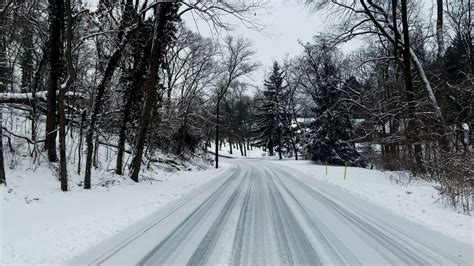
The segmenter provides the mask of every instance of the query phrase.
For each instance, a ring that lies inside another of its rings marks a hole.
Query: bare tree
[[[146,94],[142,111],[140,125],[138,129],[134,147],[133,157],[131,165],[131,174],[130,178],[137,183],[141,166],[145,143],[146,135],[151,118],[153,108],[155,104],[157,93],[156,89],[158,78],[158,71],[165,55],[165,50],[168,44],[166,42],[169,37],[168,29],[167,28],[176,15],[177,7],[172,3],[159,3],[155,8],[154,17],[154,23],[152,43],[150,56],[151,58],[148,70],[148,78],[145,87]]]
[[[67,68],[67,76],[66,80],[60,87],[58,97],[59,132],[60,163],[60,169],[61,191],[68,191],[67,159],[66,156],[66,124],[65,101],[65,95],[66,93],[73,83],[75,78],[75,72],[72,55],[72,43],[73,39],[72,32],[73,28],[71,0],[65,0],[66,30],[65,34],[66,46],[65,56],[66,60]]]
[[[221,80],[217,86],[216,93],[216,113],[215,136],[215,167],[218,168],[219,144],[220,104],[224,96],[233,83],[239,79],[248,75],[257,69],[259,64],[252,61],[255,52],[251,49],[251,42],[242,38],[243,37],[235,38],[230,36],[225,39],[222,57],[222,67],[223,75]]]
[[[383,40],[387,41],[402,51],[406,47],[402,40],[395,41],[396,37],[401,35],[394,26],[390,16],[382,2],[370,0],[361,0],[357,1],[347,0],[338,0],[334,1],[324,0],[320,1],[309,1],[314,4],[319,8],[328,8],[341,15],[341,26],[334,38],[334,42],[338,43],[346,41],[358,36],[365,35],[374,36]],[[420,76],[420,81],[424,88],[434,112],[434,116],[443,124],[443,114],[436,98],[431,84],[428,78],[422,63],[412,47],[410,45],[409,53],[416,72]]]
[[[5,24],[6,26],[5,19],[7,11],[7,0],[0,0],[0,9],[2,14],[0,16],[0,92],[6,92],[7,74],[8,70],[7,69],[8,64],[6,56],[6,39],[5,32],[6,34]],[[4,168],[3,145],[3,107],[0,107],[0,151],[0,184],[6,184],[6,177]]]
[[[437,51],[437,57],[440,58],[444,55],[444,51],[445,47],[444,42],[443,18],[443,9],[444,5],[443,4],[443,0],[437,0],[436,8],[437,10],[436,34],[438,48]]]
[[[57,116],[56,118],[57,110],[57,91],[59,87],[59,81],[61,73],[61,63],[62,37],[64,21],[64,0],[52,0],[49,4],[49,15],[50,27],[49,25],[50,36],[49,40],[50,46],[50,67],[49,72],[48,95],[48,102],[46,124],[46,131],[45,135],[46,137],[45,148],[48,152],[48,158],[52,163],[57,161],[56,145],[57,127]]]
[[[107,63],[101,82],[97,87],[97,93],[95,98],[92,112],[91,112],[89,124],[86,135],[86,143],[87,149],[84,182],[84,189],[91,189],[91,170],[93,162],[94,144],[94,134],[96,125],[102,106],[104,99],[105,91],[108,87],[122,57],[122,53],[129,40],[130,36],[136,29],[136,24],[128,24],[126,17],[122,17],[122,20],[119,26],[117,40],[119,43],[113,52]]]

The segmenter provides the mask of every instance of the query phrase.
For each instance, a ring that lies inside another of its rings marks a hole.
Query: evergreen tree
[[[255,144],[257,146],[263,147],[269,151],[270,156],[273,156],[275,149],[279,154],[279,158],[282,159],[282,151],[288,150],[291,136],[290,128],[287,124],[290,119],[288,119],[289,114],[285,107],[286,94],[285,91],[286,86],[283,86],[283,72],[277,62],[274,62],[272,74],[270,75],[269,79],[265,81],[265,90],[259,106],[258,106],[256,115]]]
[[[365,166],[365,163],[360,154],[356,151],[352,138],[352,128],[350,118],[350,113],[347,104],[343,101],[345,88],[342,84],[339,70],[334,59],[336,51],[330,48],[323,42],[315,46],[306,47],[308,55],[308,63],[309,67],[308,72],[312,79],[312,89],[311,93],[315,106],[313,110],[316,120],[309,125],[311,130],[306,141],[305,149],[311,160],[319,162],[327,161],[328,163],[342,165],[347,161],[350,165],[359,166]]]

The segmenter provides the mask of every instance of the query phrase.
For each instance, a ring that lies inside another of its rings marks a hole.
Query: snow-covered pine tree
[[[327,162],[331,164],[343,165],[346,161],[353,166],[365,166],[366,163],[360,154],[356,151],[355,146],[352,140],[352,128],[350,118],[350,112],[347,105],[343,100],[344,96],[344,88],[339,69],[335,59],[337,51],[330,47],[322,40],[315,45],[310,45],[306,46],[307,59],[308,67],[307,72],[311,79],[311,93],[315,106],[313,110],[316,119],[309,126],[311,130],[306,141],[305,150],[308,156],[312,161],[321,162]]]
[[[256,125],[254,143],[256,146],[263,147],[268,151],[270,156],[273,156],[275,149],[278,153],[281,160],[282,158],[282,152],[288,150],[291,136],[290,128],[287,122],[292,120],[288,119],[289,114],[285,108],[286,94],[285,90],[286,86],[283,86],[283,72],[277,62],[274,61],[272,73],[268,79],[264,82],[265,89],[262,98],[256,112]]]

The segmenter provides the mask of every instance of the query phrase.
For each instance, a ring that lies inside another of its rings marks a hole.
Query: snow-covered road
[[[263,160],[229,160],[233,165],[224,177],[197,190],[97,247],[92,248],[74,261],[74,263],[105,264],[141,264],[146,265],[169,264],[189,264],[193,265],[212,264],[264,265],[297,264],[315,265],[320,264],[407,264],[411,265],[430,264],[473,264],[473,251],[471,246],[426,229],[373,204],[325,183],[314,183],[309,175],[293,170],[288,170],[277,164]]]

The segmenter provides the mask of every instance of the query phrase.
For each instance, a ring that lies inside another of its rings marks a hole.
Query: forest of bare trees
[[[0,183],[8,183],[4,168],[14,168],[20,157],[28,157],[33,167],[45,163],[59,180],[62,191],[68,191],[68,177],[71,173],[83,176],[82,187],[89,190],[102,157],[113,157],[113,172],[139,182],[141,174],[150,164],[163,161],[160,155],[167,154],[180,161],[199,157],[211,160],[206,151],[214,144],[214,166],[218,167],[220,150],[223,146],[244,156],[256,145],[273,155],[274,148],[280,158],[303,156],[314,161],[391,170],[405,170],[418,177],[437,182],[440,193],[449,204],[462,207],[467,212],[473,208],[474,164],[472,154],[474,105],[473,4],[470,0],[437,1],[431,10],[423,10],[420,1],[395,0],[389,1],[372,0],[300,1],[309,12],[324,12],[339,18],[326,30],[307,43],[301,43],[303,53],[291,58],[282,58],[271,67],[266,81],[250,85],[248,77],[262,66],[255,57],[255,49],[246,37],[234,34],[224,17],[230,15],[246,27],[262,31],[254,12],[266,4],[259,1],[123,1],[100,0],[93,11],[82,0],[0,0],[0,96],[2,128]],[[219,32],[219,39],[210,39],[192,30],[181,18],[191,12],[207,22],[211,31]],[[346,52],[343,47],[353,39],[363,43],[360,48]]]
[[[349,54],[337,56],[334,66],[340,71],[339,84],[334,86],[345,95],[339,100],[348,106],[353,120],[352,124],[353,140],[380,167],[390,170],[408,170],[415,175],[438,182],[440,194],[451,204],[462,206],[465,211],[472,208],[472,194],[474,162],[472,158],[474,81],[473,32],[473,3],[469,1],[437,1],[432,10],[423,10],[423,2],[400,0],[387,1],[362,0],[358,1],[309,1],[308,5],[315,10],[324,10],[340,18],[331,31],[322,36],[329,49],[319,47],[315,57],[311,52],[296,61],[311,60],[327,67],[324,50],[332,51],[352,39],[362,39],[367,43],[365,47]],[[306,85],[303,78],[301,85],[304,90],[314,90],[315,84]],[[303,66],[296,69],[306,75],[304,67],[309,64],[302,62]]]
[[[215,124],[210,107],[216,96],[219,103],[226,91],[242,76],[252,71],[257,63],[247,62],[252,52],[249,42],[242,37],[230,37],[222,44],[190,31],[181,19],[182,14],[193,12],[208,21],[214,30],[228,30],[230,26],[220,17],[227,13],[244,22],[253,10],[260,7],[260,3],[197,1],[99,1],[97,9],[92,12],[84,1],[42,0],[20,1],[2,1],[2,54],[2,114],[21,119],[8,128],[4,126],[2,135],[8,140],[10,159],[14,161],[16,142],[24,141],[33,164],[48,163],[61,181],[61,190],[68,190],[68,164],[77,164],[77,174],[84,174],[83,188],[91,188],[92,169],[97,168],[100,146],[114,149],[116,156],[115,174],[128,176],[138,183],[142,163],[160,159],[153,154],[158,150],[173,154],[184,159],[203,154],[203,142]],[[18,135],[18,126],[27,128]],[[12,164],[2,160],[2,168]],[[253,22],[247,21],[248,27],[257,26]],[[2,173],[2,182],[6,182],[5,174]]]

